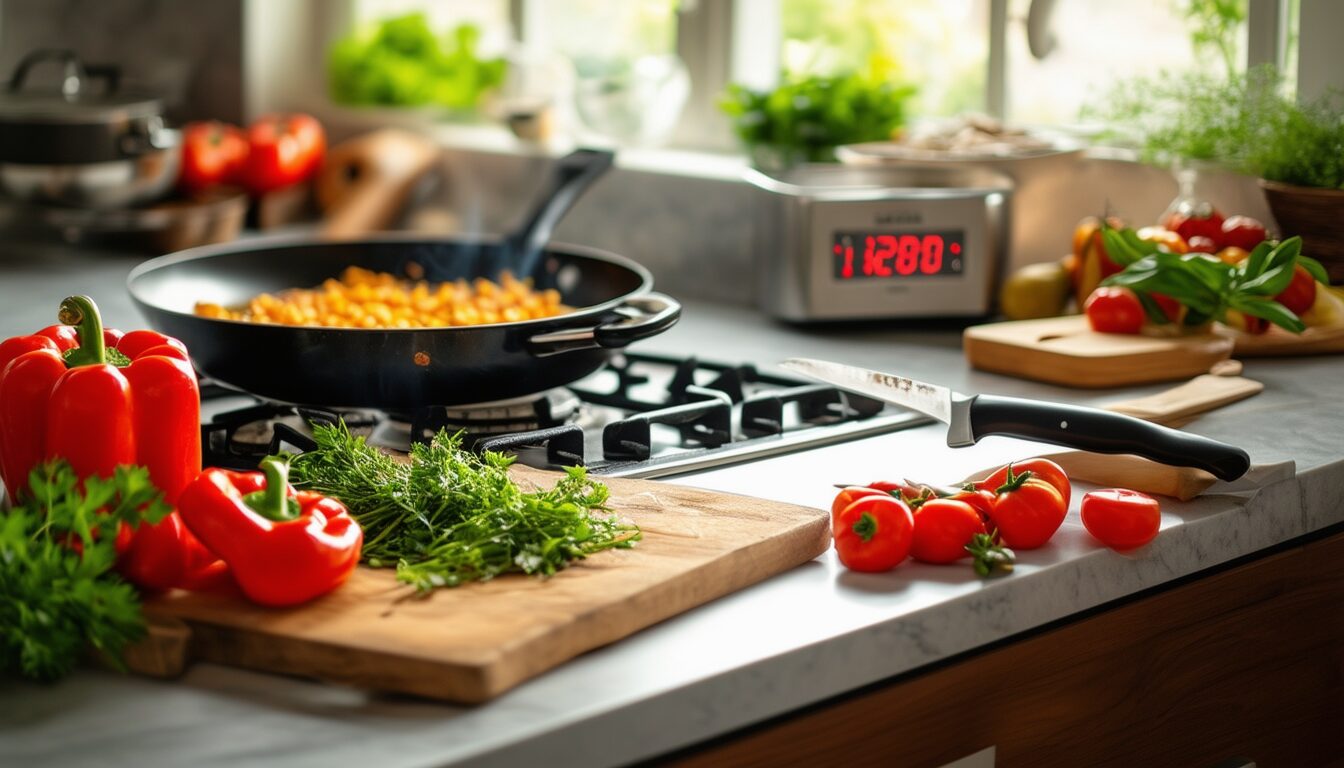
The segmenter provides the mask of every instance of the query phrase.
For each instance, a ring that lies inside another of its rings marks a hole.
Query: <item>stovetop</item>
[[[206,465],[251,468],[268,452],[312,450],[311,424],[344,421],[351,431],[392,452],[407,451],[412,441],[425,441],[440,429],[464,433],[464,444],[475,450],[512,452],[522,464],[544,468],[583,465],[592,473],[607,476],[662,477],[844,442],[928,423],[927,416],[827,386],[762,371],[750,364],[735,365],[697,359],[625,352],[614,356],[606,367],[568,387],[504,401],[467,406],[433,407],[402,413],[272,403],[207,382],[202,386],[204,460]]]

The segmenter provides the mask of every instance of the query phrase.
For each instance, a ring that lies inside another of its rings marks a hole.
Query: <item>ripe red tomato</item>
[[[1239,215],[1235,215],[1228,218],[1221,223],[1219,241],[1223,247],[1237,247],[1249,251],[1253,249],[1267,238],[1267,230],[1261,222],[1251,217]]]
[[[1201,236],[1209,238],[1220,247],[1224,245],[1222,241],[1224,218],[1216,209],[1211,209],[1207,215],[1202,216],[1191,213],[1174,213],[1164,222],[1164,226],[1176,232],[1188,243],[1192,237]]]
[[[992,523],[997,529],[1004,544],[1015,549],[1033,549],[1044,545],[1061,525],[1067,513],[1067,506],[1059,491],[1045,480],[1031,473],[1019,475],[1014,472],[1009,474],[997,495],[992,514]]]
[[[951,563],[970,554],[965,548],[976,534],[986,532],[984,524],[977,510],[968,502],[946,498],[938,498],[924,502],[914,513],[913,535],[910,555],[916,560],[929,563]]]
[[[240,174],[247,160],[249,148],[243,133],[239,127],[216,121],[190,123],[183,128],[181,167],[178,180],[178,187],[189,195],[219,184],[238,183]]]
[[[841,562],[852,571],[879,572],[889,570],[907,558],[911,547],[914,522],[910,507],[904,502],[889,495],[874,495],[859,498],[843,509],[833,522],[833,535],[836,550]]]
[[[1024,472],[1030,472],[1038,479],[1043,480],[1057,490],[1067,509],[1071,496],[1071,483],[1066,473],[1061,466],[1050,460],[1042,458],[1033,458],[1015,462],[999,469],[983,480],[977,482],[975,487],[994,493],[1006,483],[1010,467],[1014,475],[1019,475]]]
[[[243,171],[243,178],[252,194],[258,195],[303,181],[317,171],[321,164],[325,150],[325,135],[319,122],[313,117],[302,114],[270,115],[261,118],[249,126],[247,133],[250,149],[246,165]]]
[[[859,498],[877,495],[890,495],[887,491],[869,486],[847,486],[839,491],[833,501],[831,507],[833,526],[841,511],[851,503]]]
[[[1299,316],[1311,308],[1315,302],[1317,288],[1315,278],[1300,264],[1295,266],[1293,279],[1285,290],[1276,296],[1275,300]]]
[[[1180,321],[1184,307],[1180,302],[1169,296],[1157,293],[1148,293],[1148,296],[1156,303],[1168,320],[1174,323]]]
[[[980,516],[982,521],[989,521],[996,497],[992,490],[978,488],[974,490],[964,490],[945,498],[969,504]]]
[[[1146,316],[1143,307],[1132,290],[1128,288],[1115,286],[1102,286],[1093,291],[1084,304],[1084,312],[1092,329],[1098,332],[1120,334],[1139,334]]]
[[[1081,502],[1081,519],[1087,531],[1107,546],[1117,550],[1132,549],[1148,543],[1157,535],[1160,525],[1160,504],[1154,497],[1133,491],[1121,489],[1106,489],[1086,493]]]

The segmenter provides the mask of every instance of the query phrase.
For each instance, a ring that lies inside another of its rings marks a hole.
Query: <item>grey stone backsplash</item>
[[[760,214],[760,192],[742,181],[630,170],[618,167],[598,182],[560,223],[554,239],[602,248],[634,259],[653,271],[656,288],[675,296],[748,305],[755,302],[755,270],[771,267],[773,255],[758,251],[756,228],[772,224]],[[1082,217],[1106,213],[1121,216],[1136,227],[1154,224],[1176,193],[1176,184],[1168,171],[1125,161],[1080,157],[1066,163],[1020,173],[1013,208],[1013,230],[1010,268],[1061,258],[1070,250],[1074,227]],[[443,161],[445,184],[421,204],[450,211],[455,224],[467,232],[507,232],[518,225],[525,211],[547,187],[550,161],[543,157],[459,150],[450,150]],[[1212,201],[1227,215],[1240,213],[1257,217],[1273,228],[1273,221],[1254,179],[1224,172],[1207,185]]]

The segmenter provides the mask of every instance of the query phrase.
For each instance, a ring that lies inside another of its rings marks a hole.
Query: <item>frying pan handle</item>
[[[656,335],[675,325],[680,316],[681,305],[671,297],[658,293],[649,293],[629,298],[613,311],[623,318],[607,322],[591,327],[559,330],[532,336],[528,341],[528,349],[534,356],[543,357],[584,349],[599,348],[622,348],[635,341]]]

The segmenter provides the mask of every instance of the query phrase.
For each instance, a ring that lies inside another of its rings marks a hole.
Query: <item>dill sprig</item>
[[[493,451],[478,455],[462,448],[460,436],[441,431],[429,443],[412,446],[409,463],[398,462],[353,434],[343,425],[313,427],[317,449],[293,458],[290,475],[295,484],[342,500],[365,531],[363,558],[372,567],[396,566],[398,578],[422,591],[492,578],[508,571],[549,576],[575,560],[606,549],[630,547],[641,535],[636,525],[620,521],[606,509],[607,488],[587,476],[584,468],[570,468],[551,490],[524,491],[507,474],[513,458]]]

